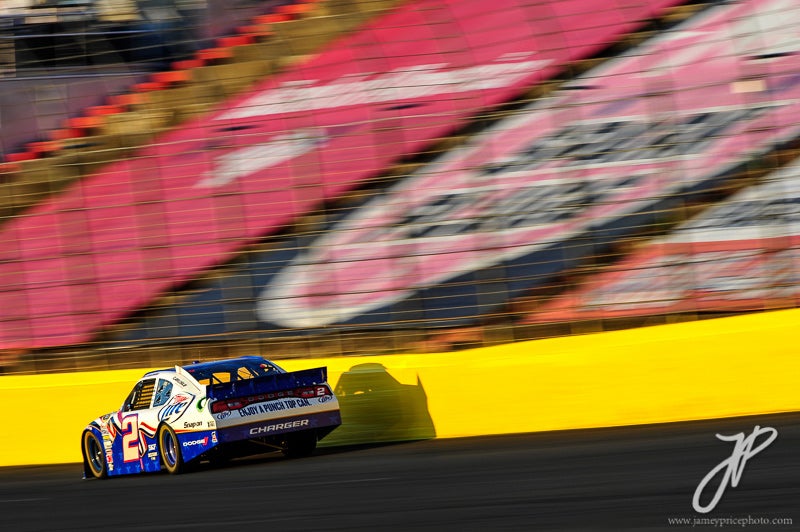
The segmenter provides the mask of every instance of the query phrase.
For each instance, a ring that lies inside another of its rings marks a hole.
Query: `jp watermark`
[[[756,425],[751,434],[746,436],[744,432],[732,435],[715,434],[718,439],[728,442],[734,442],[734,447],[730,456],[717,465],[701,480],[694,493],[692,501],[692,505],[695,511],[702,514],[706,514],[714,509],[722,498],[728,486],[736,489],[738,485],[748,461],[768,447],[777,437],[778,433],[776,429],[769,427],[761,427]],[[702,504],[701,499],[708,485],[721,474],[721,479],[711,500],[708,504]],[[757,440],[763,436],[767,436],[759,444]]]

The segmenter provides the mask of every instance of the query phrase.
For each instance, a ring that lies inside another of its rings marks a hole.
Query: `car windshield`
[[[248,358],[192,364],[183,367],[200,383],[204,385],[238,381],[275,373],[283,373],[284,371],[276,365],[264,359],[253,357]]]

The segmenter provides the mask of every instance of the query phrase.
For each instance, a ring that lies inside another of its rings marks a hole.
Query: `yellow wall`
[[[800,322],[800,309],[722,319],[528,342],[445,354],[406,355],[279,361],[288,371],[326,364],[330,382],[336,383],[342,373],[364,362],[383,364],[394,378],[406,384],[421,383],[427,393],[429,411],[439,438],[681,421],[800,410],[800,349],[796,340]],[[0,426],[0,465],[80,462],[79,438],[82,428],[93,418],[118,408],[134,383],[146,370],[117,371],[35,376],[0,377],[0,403],[3,417]]]

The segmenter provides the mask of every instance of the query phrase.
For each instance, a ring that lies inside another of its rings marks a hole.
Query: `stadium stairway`
[[[158,135],[212,109],[218,103],[246,90],[256,82],[308,57],[337,37],[347,33],[374,17],[392,8],[400,0],[301,0],[275,8],[273,12],[255,17],[249,25],[239,27],[235,34],[217,39],[216,46],[198,51],[193,58],[174,62],[170,70],[153,73],[148,80],[134,85],[126,93],[109,95],[105,104],[87,108],[81,116],[67,119],[61,129],[42,132],[44,140],[28,143],[23,151],[6,154],[0,162],[0,223],[19,214],[26,209],[107,163],[131,156],[136,149],[149,143]]]

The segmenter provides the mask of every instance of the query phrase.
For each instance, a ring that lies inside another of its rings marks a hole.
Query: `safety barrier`
[[[720,319],[518,343],[445,354],[370,356],[278,361],[289,371],[326,364],[330,380],[341,394],[344,424],[325,441],[328,445],[392,439],[445,438],[684,421],[783,412],[800,410],[797,380],[800,368],[795,339],[800,310],[785,310]],[[4,406],[0,431],[0,466],[79,462],[79,439],[82,428],[93,418],[118,408],[131,387],[146,369],[99,372],[0,377],[0,403]]]

